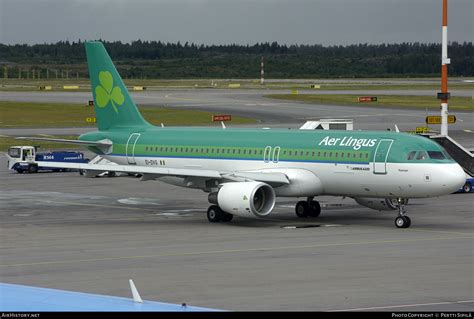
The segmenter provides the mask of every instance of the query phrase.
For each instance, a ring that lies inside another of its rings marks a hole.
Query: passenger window
[[[419,151],[417,156],[416,159],[419,160],[424,160],[428,158],[428,156],[426,152],[424,151]]]
[[[416,151],[412,151],[408,154],[407,159],[407,160],[411,160],[415,159]]]

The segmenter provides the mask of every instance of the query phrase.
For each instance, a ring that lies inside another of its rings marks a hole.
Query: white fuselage
[[[135,156],[133,160],[137,166],[197,169],[210,169],[224,172],[247,171],[265,171],[269,170],[283,173],[290,169],[311,171],[322,182],[322,192],[314,195],[337,195],[356,197],[377,197],[404,198],[433,197],[452,193],[458,189],[460,184],[464,183],[465,174],[460,166],[456,163],[445,163],[441,164],[427,163],[385,163],[384,172],[374,173],[374,163],[361,164],[307,162],[300,162],[249,160],[180,158],[172,157],[155,157]],[[130,159],[125,156],[106,156],[106,158],[119,164],[130,165]],[[294,197],[309,196],[305,192],[299,194],[295,192]],[[274,189],[278,196],[278,188]]]

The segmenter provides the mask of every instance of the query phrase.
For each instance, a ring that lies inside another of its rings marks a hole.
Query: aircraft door
[[[128,164],[136,164],[135,157],[135,147],[138,140],[140,136],[140,133],[132,133],[128,139],[126,147],[126,155]]]
[[[266,163],[270,162],[271,158],[270,159],[271,155],[271,148],[272,150],[271,146],[266,146],[264,152],[264,154],[263,159],[265,163]]]
[[[278,146],[276,146],[273,151],[273,163],[278,163],[279,161],[279,159],[280,149],[282,149]]]
[[[375,175],[376,174],[386,174],[387,172],[386,168],[386,164],[389,152],[391,147],[393,143],[393,140],[386,139],[382,139],[377,146],[376,151],[375,149],[374,161],[373,165]]]

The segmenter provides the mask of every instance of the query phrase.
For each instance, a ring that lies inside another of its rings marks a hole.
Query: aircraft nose
[[[443,172],[444,177],[443,182],[443,186],[445,186],[449,191],[454,192],[460,189],[464,184],[466,180],[466,174],[460,165],[456,163],[456,164],[449,165]]]

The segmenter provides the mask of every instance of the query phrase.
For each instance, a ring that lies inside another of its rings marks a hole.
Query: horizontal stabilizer
[[[28,140],[49,141],[53,142],[64,143],[79,144],[83,145],[104,146],[112,146],[113,142],[107,139],[98,141],[86,141],[78,140],[62,139],[54,138],[34,137],[18,137],[15,139]]]
[[[96,141],[71,140],[69,139],[47,138],[39,137],[18,137],[15,139],[27,140],[31,140],[46,141],[62,143],[77,144],[85,146],[94,146],[101,150],[104,154],[107,154],[111,152],[113,143],[112,141],[107,139]]]

